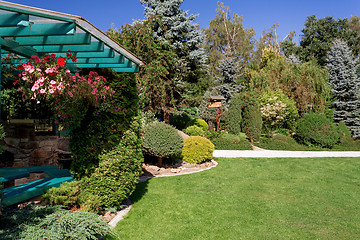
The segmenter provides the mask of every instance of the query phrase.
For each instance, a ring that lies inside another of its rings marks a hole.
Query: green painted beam
[[[114,57],[114,50],[110,49],[104,49],[104,51],[102,52],[73,52],[77,58],[110,58]],[[57,53],[56,55],[60,57],[66,57],[66,53]]]
[[[77,33],[73,35],[48,36],[44,36],[22,37],[17,37],[16,36],[15,41],[19,42],[20,45],[28,46],[51,45],[73,45],[90,44],[91,42],[91,35],[88,33]]]
[[[116,55],[115,57],[111,58],[78,58],[76,63],[79,64],[111,64],[124,63],[124,57],[121,55]]]
[[[53,35],[63,35],[74,34],[75,32],[75,24],[73,23],[50,23],[48,24],[33,24],[27,27],[8,27],[0,28],[0,36],[2,37],[17,36],[39,36],[48,35],[46,36]]]
[[[68,52],[69,49],[72,52],[100,52],[104,51],[104,43],[102,42],[91,42],[90,44],[82,45],[48,45],[38,46],[34,46],[32,47],[38,51],[36,52],[43,53],[53,53]]]
[[[25,22],[29,23],[29,15],[19,14],[0,14],[0,27],[6,27],[13,26],[15,27],[20,25],[23,26]]]
[[[39,56],[39,55],[36,51],[36,50],[30,47],[28,47],[20,46],[18,42],[15,41],[10,39],[6,39],[0,38],[0,44],[4,50],[20,55],[28,58],[34,55]]]
[[[78,68],[131,68],[132,66],[132,62],[127,59],[126,58],[125,63],[119,64],[82,64],[72,63],[68,64],[68,66],[71,65]]]
[[[134,65],[130,68],[112,68],[112,70],[114,70],[115,72],[122,73],[120,72],[127,73],[138,73],[139,71],[139,67],[138,65]]]
[[[6,6],[2,4],[1,6],[0,4],[0,9],[13,12],[36,16],[45,18],[63,21],[73,23],[76,21],[74,19],[61,16],[60,17],[58,13],[57,15],[51,14],[46,12],[48,11],[35,11],[30,8],[23,9],[21,8],[17,8],[10,6]]]

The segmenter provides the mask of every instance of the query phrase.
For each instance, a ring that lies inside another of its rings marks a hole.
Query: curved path
[[[241,157],[248,158],[305,158],[328,157],[360,157],[360,151],[290,151],[270,150],[266,150],[257,148],[254,150],[215,150],[213,154],[214,157],[233,158],[237,158]]]

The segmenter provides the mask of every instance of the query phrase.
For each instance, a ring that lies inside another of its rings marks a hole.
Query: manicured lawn
[[[115,229],[118,239],[247,239],[360,239],[360,158],[271,159],[240,159],[216,159],[219,163],[218,167],[204,172],[189,175],[151,179],[147,182],[139,184],[137,190],[132,197],[134,205],[129,214],[119,223]]]

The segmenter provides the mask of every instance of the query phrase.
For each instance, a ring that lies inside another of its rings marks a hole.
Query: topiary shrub
[[[179,156],[181,155],[183,144],[183,140],[180,136],[175,128],[163,122],[158,122],[154,123],[151,123],[145,126],[143,130],[144,130],[143,137],[143,149],[144,153],[153,156],[160,158],[169,158]]]
[[[105,207],[112,207],[121,205],[122,201],[129,197],[129,196],[135,189],[137,183],[142,171],[141,164],[143,161],[143,156],[141,148],[142,143],[139,134],[140,123],[138,121],[134,121],[131,127],[131,130],[126,131],[119,144],[111,150],[106,152],[100,156],[100,161],[99,166],[91,176],[87,178],[84,178],[84,183],[85,191],[87,191],[93,195],[98,196]]]
[[[209,129],[209,125],[207,124],[205,120],[197,118],[198,119],[194,119],[189,122],[187,126],[187,127],[195,125],[202,128],[205,132],[206,131]]]
[[[296,132],[295,137],[297,141],[303,144],[311,146],[312,145],[316,145],[322,147],[331,148],[339,141],[340,135],[337,126],[324,116],[324,115],[312,113],[307,113],[302,118],[297,121],[296,128]]]
[[[242,112],[242,108],[243,102],[240,94],[237,95],[231,99],[230,104],[228,109],[225,113],[224,116],[224,120],[226,123],[226,128],[229,133],[234,134],[238,134],[241,132]]]
[[[215,145],[215,149],[218,150],[252,150],[252,147],[247,137],[244,133],[241,133],[237,135],[225,132],[221,132],[219,135],[211,139],[212,143]]]
[[[198,164],[203,162],[212,158],[213,151],[215,150],[215,146],[211,142],[211,141],[206,138],[198,136],[192,136],[184,140],[184,145],[182,155],[184,161],[189,163]]]
[[[202,128],[195,125],[187,127],[185,132],[190,136],[203,136],[204,134],[204,130]]]

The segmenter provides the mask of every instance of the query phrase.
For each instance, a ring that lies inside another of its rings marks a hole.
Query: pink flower
[[[46,89],[42,89],[41,88],[40,93],[44,94],[46,91]]]
[[[73,93],[70,91],[68,91],[69,96],[72,97],[73,97]]]
[[[50,82],[51,85],[56,85],[56,81],[52,80]]]
[[[27,77],[25,75],[23,78],[22,76],[22,80],[27,81]]]
[[[49,93],[52,93],[52,95],[55,91],[53,87],[52,89],[49,89]]]
[[[42,77],[37,80],[42,83],[44,82],[44,77]]]
[[[65,70],[66,73],[70,73],[70,70],[68,69]]]
[[[61,91],[63,87],[63,84],[61,82],[57,87],[58,90]]]

